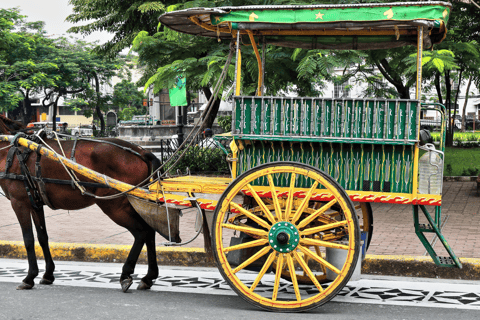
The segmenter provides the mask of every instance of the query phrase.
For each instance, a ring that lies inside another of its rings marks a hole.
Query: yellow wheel
[[[264,309],[287,312],[308,310],[328,302],[345,286],[355,269],[360,249],[360,231],[354,207],[348,196],[336,181],[318,169],[304,164],[292,162],[275,162],[262,165],[247,171],[238,177],[223,193],[216,207],[214,218],[213,243],[216,262],[223,277],[240,296],[251,303]],[[321,252],[326,249],[331,252],[337,252],[346,259],[342,265],[335,265],[327,261]],[[319,273],[324,274],[326,270],[334,276],[329,276],[330,282],[322,284],[316,279]],[[232,232],[239,232],[249,237],[248,241],[232,241]],[[332,209],[333,206],[341,209],[342,220],[330,216],[339,209]],[[309,181],[310,187],[296,187],[297,181]],[[298,277],[299,268],[309,281],[304,281]],[[322,266],[317,270],[311,266],[311,260]],[[291,281],[284,280],[281,275],[289,272]],[[322,203],[317,209],[311,206],[316,202]]]

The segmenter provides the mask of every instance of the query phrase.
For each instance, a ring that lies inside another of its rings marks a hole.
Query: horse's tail
[[[161,166],[161,163],[159,159],[152,153],[150,152],[148,152],[143,155],[144,157],[147,161],[146,161],[149,168],[149,174],[153,173],[155,171]]]

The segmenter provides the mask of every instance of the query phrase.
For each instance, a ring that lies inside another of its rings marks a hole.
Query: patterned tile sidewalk
[[[480,258],[480,198],[476,194],[476,182],[445,182],[443,193],[442,220],[446,220],[443,232],[454,251],[459,257]],[[129,232],[114,223],[96,206],[74,211],[45,209],[48,234],[51,242],[105,244],[132,245],[133,239]],[[414,232],[412,209],[409,205],[372,204],[374,219],[374,231],[371,245],[368,253],[376,255],[410,255],[423,256],[426,251]],[[13,241],[23,241],[19,224],[8,200],[0,195],[0,240]],[[184,241],[189,239],[194,233],[195,212],[191,210],[184,210],[184,214],[181,220],[181,236]],[[186,246],[190,247],[203,247],[203,238],[201,234],[196,240]],[[435,247],[440,256],[444,251],[438,240]],[[157,244],[161,244],[165,240],[157,234]],[[429,239],[434,236],[430,234]]]

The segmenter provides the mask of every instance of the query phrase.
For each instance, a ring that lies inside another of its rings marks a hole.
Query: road
[[[0,259],[0,319],[256,319],[261,318],[266,320],[294,318],[309,319],[413,319],[478,319],[480,308],[480,282],[468,282],[456,280],[417,279],[407,278],[364,276],[360,280],[350,283],[334,300],[319,308],[301,315],[279,314],[258,310],[233,293],[215,269],[202,268],[161,267],[160,276],[150,291],[136,291],[133,286],[127,294],[121,291],[118,281],[121,264],[111,264],[68,262],[57,262],[55,285],[47,286],[37,284],[33,290],[27,291],[14,290],[16,286],[26,274],[27,262],[20,260]],[[146,266],[139,265],[135,277],[137,281],[146,271]],[[42,268],[43,261],[39,261]]]

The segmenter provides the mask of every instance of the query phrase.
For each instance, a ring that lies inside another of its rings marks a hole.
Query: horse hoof
[[[131,278],[127,278],[127,279],[121,281],[121,284],[122,290],[125,294],[133,283],[133,280]]]
[[[137,290],[147,290],[151,288],[151,285],[146,284],[143,280],[142,280],[139,285],[138,284]]]
[[[53,280],[45,279],[47,278],[42,278],[40,282],[40,284],[45,285],[49,285],[53,284]]]
[[[34,285],[31,285],[24,282],[22,282],[22,284],[16,287],[18,288],[15,289],[20,290],[27,290],[32,289]]]

